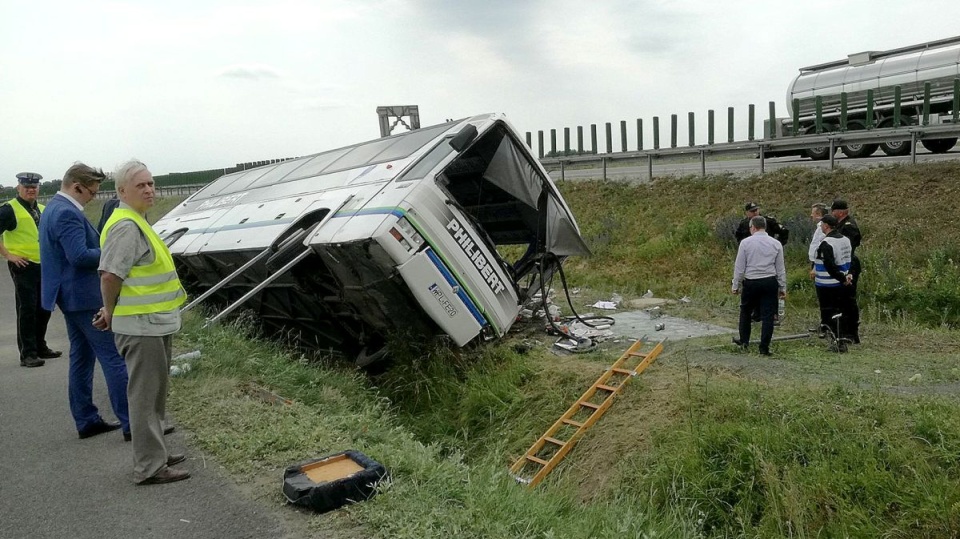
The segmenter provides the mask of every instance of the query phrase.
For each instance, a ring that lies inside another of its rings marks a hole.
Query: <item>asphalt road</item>
[[[182,466],[194,475],[186,481],[165,485],[135,486],[132,479],[132,450],[117,431],[80,441],[69,411],[67,398],[68,344],[63,317],[55,311],[47,334],[50,347],[65,351],[62,359],[48,360],[44,368],[20,368],[16,343],[13,286],[4,260],[0,273],[0,539],[213,538],[281,538],[296,535],[284,517],[285,511],[250,499],[237,488],[209,456],[205,457],[185,444],[188,437],[181,429],[167,437],[173,452],[186,452],[188,459]],[[95,401],[105,418],[113,420],[103,378],[98,366],[95,378]]]

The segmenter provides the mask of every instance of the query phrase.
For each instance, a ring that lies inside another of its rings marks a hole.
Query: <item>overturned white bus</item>
[[[183,282],[191,294],[203,293],[189,307],[208,299],[222,316],[241,306],[253,312],[268,332],[285,334],[307,348],[335,349],[363,364],[383,356],[386,336],[395,331],[411,331],[417,334],[446,334],[460,347],[475,339],[501,337],[513,324],[531,283],[549,273],[567,256],[589,254],[574,218],[550,178],[502,115],[488,114],[432,126],[343,148],[223,176],[186,200],[153,226],[173,252]],[[505,261],[496,247],[504,245],[526,245],[526,252],[516,260]]]

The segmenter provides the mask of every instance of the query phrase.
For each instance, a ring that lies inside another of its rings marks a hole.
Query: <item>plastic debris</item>
[[[640,297],[645,298],[653,298],[654,296],[653,291],[649,289]]]
[[[187,361],[199,358],[201,357],[201,350],[196,350],[191,352],[181,354],[173,357],[171,361],[174,362]]]
[[[612,301],[597,301],[597,302],[590,306],[595,308],[609,310],[617,310],[617,304]]]
[[[684,296],[678,300],[682,303],[690,303],[693,301],[688,296]]]

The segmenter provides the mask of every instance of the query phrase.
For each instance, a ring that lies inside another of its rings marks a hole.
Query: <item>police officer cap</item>
[[[745,205],[744,210],[745,211],[747,212],[757,210],[759,209],[759,205],[754,202],[750,202]]]
[[[31,172],[21,172],[16,175],[18,180],[19,184],[27,186],[34,185],[38,185],[42,177],[40,174]]]
[[[834,200],[831,206],[831,210],[848,210],[848,205],[847,201],[840,199],[836,199],[838,200]]]
[[[828,214],[823,217],[820,221],[826,224],[833,229],[837,228],[839,221],[835,216]]]

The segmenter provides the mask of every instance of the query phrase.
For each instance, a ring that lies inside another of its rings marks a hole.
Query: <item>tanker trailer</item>
[[[840,131],[841,93],[847,93],[847,130],[858,130],[867,128],[867,90],[873,90],[873,126],[879,128],[894,128],[895,87],[901,88],[900,126],[919,125],[922,120],[925,82],[931,84],[929,124],[933,125],[952,122],[954,81],[960,77],[960,36],[884,51],[869,51],[850,55],[845,59],[802,68],[787,90],[787,110],[793,110],[793,99],[799,99],[799,133],[815,133],[816,97],[822,98],[823,132]],[[879,148],[887,155],[908,155],[912,148],[908,139],[877,144],[851,144],[840,147],[845,156],[854,158],[870,156]],[[956,138],[921,140],[921,144],[931,153],[944,153],[957,143]],[[802,154],[817,160],[829,158],[829,147],[805,149]],[[792,120],[781,121],[784,135],[792,132]]]

